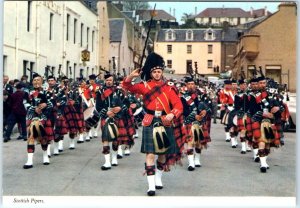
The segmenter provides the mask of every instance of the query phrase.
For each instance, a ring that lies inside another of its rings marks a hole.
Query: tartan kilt
[[[172,127],[165,127],[165,130],[167,134],[169,141],[170,145],[167,151],[163,153],[159,153],[155,152],[154,142],[153,135],[153,124],[157,122],[162,122],[160,118],[153,118],[151,125],[147,126],[143,126],[142,137],[141,153],[145,153],[162,154],[175,154],[179,153],[179,149],[175,141],[173,129]]]
[[[62,116],[60,116],[56,119],[55,126],[55,134],[60,135],[64,135],[68,133],[68,125],[67,127],[66,118],[65,120],[64,116],[60,115]]]
[[[251,125],[251,127],[254,139],[256,140],[260,138],[261,136],[261,126],[260,122],[256,121],[253,121]]]
[[[122,118],[121,118],[117,120],[116,123],[118,127],[119,132],[118,139],[118,143],[120,144],[124,144],[132,146],[134,144],[133,135],[136,133],[134,123],[131,122],[133,121],[129,118]],[[125,120],[126,119],[127,123],[126,124]]]
[[[77,114],[78,119],[77,122],[78,127],[78,131],[81,133],[85,131],[85,124],[83,110],[83,106],[81,105],[75,105],[75,107]]]
[[[277,129],[276,125],[272,124],[271,123],[271,128],[274,135],[274,139],[266,138],[266,133],[262,132],[261,127],[261,123],[259,122],[254,122],[252,123],[253,135],[256,142],[261,142],[270,143],[272,147],[273,146],[278,146],[280,143],[280,134]]]
[[[212,141],[211,140],[208,130],[208,129],[206,124],[202,124],[201,127],[202,125],[203,138],[204,136],[203,140],[200,141],[201,144],[205,144]],[[186,143],[193,141],[193,134],[191,130],[192,126],[192,124],[186,124],[185,127],[187,134],[187,138]]]
[[[55,136],[54,134],[54,130],[52,126],[51,120],[49,119],[45,120],[42,120],[40,121],[44,128],[46,135],[47,141],[51,141],[54,140]],[[26,123],[27,129],[28,134],[29,132],[29,128],[32,120],[27,120]]]
[[[76,134],[78,131],[78,123],[79,117],[74,106],[70,105],[66,105],[64,108],[64,115],[69,133],[71,133]]]
[[[238,117],[237,122],[238,131],[247,130],[247,116],[244,115],[243,117]]]
[[[251,138],[253,136],[252,127],[252,119],[248,116],[247,115],[246,122],[246,127],[247,133],[247,137]]]

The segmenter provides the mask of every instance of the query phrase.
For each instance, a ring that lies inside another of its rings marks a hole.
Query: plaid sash
[[[101,95],[101,99],[102,101],[106,99],[108,97],[113,93],[113,88],[108,88],[110,89],[106,89]]]
[[[160,96],[162,92],[161,93],[161,89],[166,85],[165,83],[161,86],[156,86],[151,89],[149,85],[148,86],[150,89],[150,91],[145,94],[144,97],[143,101],[145,105],[146,106],[150,104],[154,99]]]
[[[192,104],[197,96],[194,92],[190,97],[190,99],[185,101],[187,102],[187,103],[190,107],[191,104],[191,102]]]

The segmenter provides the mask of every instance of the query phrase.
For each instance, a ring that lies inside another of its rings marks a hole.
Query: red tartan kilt
[[[131,119],[127,119],[128,124],[126,126],[124,120],[125,119],[118,119],[116,123],[116,124],[118,127],[119,134],[118,139],[118,141],[123,141],[121,142],[127,141],[131,141],[132,139],[132,137],[135,133],[135,129],[133,123],[129,120]]]
[[[203,124],[202,126],[202,130],[204,139],[200,142],[202,143],[206,143],[211,142],[211,138],[209,134],[208,129],[206,124]],[[191,130],[192,124],[187,124],[186,126],[185,124],[185,129],[187,133],[186,142],[191,142],[193,139]]]
[[[60,117],[56,119],[55,126],[55,134],[62,135],[64,135],[68,133],[68,127],[65,119],[64,116],[60,116]]]
[[[247,119],[246,121],[246,125],[245,127],[244,120],[243,118],[238,118],[237,123],[238,131],[246,130],[247,124]]]
[[[272,128],[274,133],[275,139],[276,140],[280,140],[280,136],[281,128],[282,128],[280,122],[279,124],[273,125]]]
[[[253,136],[255,139],[259,139],[261,136],[261,124],[258,122],[252,122],[251,128],[252,127]]]
[[[193,137],[192,139],[191,133],[191,130],[192,124],[186,124],[185,126],[184,124],[186,134],[186,138],[185,142],[187,143],[192,141]]]
[[[74,133],[75,135],[78,131],[78,123],[79,117],[77,113],[76,114],[76,109],[71,105],[66,105],[64,109],[64,115],[66,120],[67,126],[69,133]]]
[[[79,132],[83,132],[85,128],[85,124],[83,110],[82,106],[81,105],[80,110],[81,111],[77,112],[77,116],[78,118],[77,123],[79,130]]]
[[[246,121],[246,125],[247,135],[250,139],[253,135],[252,128],[252,122],[251,118],[247,116]]]

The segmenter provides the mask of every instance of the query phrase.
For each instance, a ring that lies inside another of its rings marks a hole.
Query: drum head
[[[94,112],[95,107],[90,107],[88,108],[83,112],[84,116],[84,120],[86,120],[93,115],[93,110]]]
[[[236,127],[237,125],[238,118],[236,114],[233,119],[233,123]]]

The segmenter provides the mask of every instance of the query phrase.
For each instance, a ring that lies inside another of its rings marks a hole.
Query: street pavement
[[[100,167],[104,164],[104,158],[101,152],[102,148],[100,136],[82,144],[76,144],[76,150],[68,150],[69,138],[65,137],[64,150],[59,156],[52,156],[50,160],[51,164],[45,167],[42,162],[42,153],[40,145],[36,145],[36,152],[34,156],[34,168],[25,170],[23,166],[27,161],[26,141],[14,139],[19,135],[14,134],[8,143],[3,143],[2,157],[3,163],[3,196],[145,196],[148,187],[146,176],[143,176],[145,155],[140,152],[141,138],[135,140],[135,144],[131,151],[131,155],[118,160],[119,165],[107,171],[102,171]],[[234,150],[229,143],[225,142],[223,125],[213,123],[211,133],[212,141],[207,149],[202,151],[201,167],[191,172],[187,171],[187,160],[186,155],[182,160],[183,166],[176,165],[171,171],[163,175],[164,189],[155,191],[157,196],[207,196],[211,197],[232,196],[238,197],[255,196],[280,197],[296,197],[296,133],[285,133],[285,145],[277,149],[272,149],[268,161],[270,168],[266,173],[260,173],[259,163],[255,163],[251,152],[244,155],[240,154],[240,146]],[[141,128],[138,133],[141,135]]]

